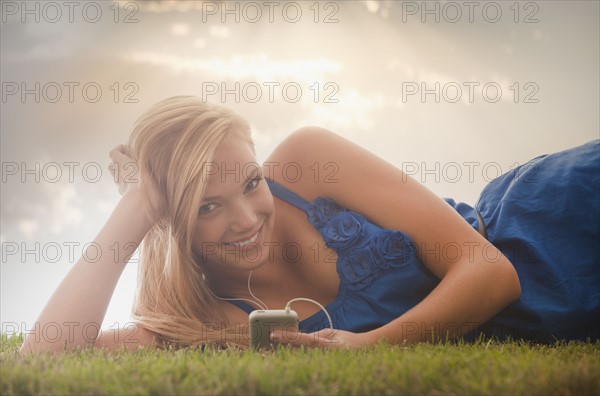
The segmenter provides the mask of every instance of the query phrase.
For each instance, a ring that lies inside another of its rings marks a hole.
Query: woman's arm
[[[146,215],[139,209],[141,204],[140,197],[133,191],[123,196],[106,223],[92,243],[87,245],[93,250],[87,256],[94,257],[100,252],[100,259],[95,262],[86,261],[84,254],[71,269],[53,294],[40,315],[34,327],[36,331],[28,335],[20,350],[23,354],[45,351],[57,352],[72,348],[92,345],[98,336],[98,332],[116,285],[131,255],[152,226]],[[44,328],[53,329],[52,341],[44,339]],[[119,253],[115,258],[115,243]],[[59,329],[57,337],[54,333],[54,328]]]
[[[139,326],[126,326],[121,329],[98,334],[114,289],[129,259],[154,223],[154,208],[160,208],[162,200],[151,180],[145,181],[145,187],[137,177],[132,177],[138,166],[132,167],[133,160],[128,157],[126,147],[122,145],[110,151],[110,157],[114,160],[109,168],[114,175],[118,168],[117,182],[120,192],[124,194],[113,211],[108,220],[92,243],[88,244],[89,254],[84,253],[71,269],[53,294],[34,325],[35,332],[29,333],[20,350],[24,354],[46,351],[59,352],[68,349],[93,345],[112,348],[122,345],[128,346],[146,344],[154,342],[154,335]],[[98,253],[100,258],[95,262],[87,261],[86,257],[97,257]],[[147,192],[149,199],[144,199]],[[45,339],[46,335],[52,339]]]
[[[445,338],[447,334],[438,334],[440,329],[448,331],[450,337],[460,335],[484,323],[507,305],[520,296],[520,286],[517,274],[512,264],[495,247],[490,244],[443,200],[400,170],[364,149],[324,129],[309,127],[296,132],[277,148],[274,158],[297,162],[305,170],[314,169],[316,162],[321,168],[327,163],[334,163],[337,171],[329,184],[322,178],[303,177],[298,183],[290,184],[289,188],[301,192],[306,199],[313,199],[320,195],[330,197],[340,204],[359,213],[382,227],[399,230],[410,236],[415,246],[419,260],[441,280],[428,297],[400,317],[384,326],[369,333],[370,340],[386,339],[393,343],[426,341],[432,339],[431,330],[436,331],[436,336]],[[459,258],[450,260],[439,253],[449,246],[460,249]]]

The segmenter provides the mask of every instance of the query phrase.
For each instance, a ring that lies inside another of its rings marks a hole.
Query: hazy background
[[[1,46],[1,153],[2,157],[1,230],[2,251],[0,312],[3,332],[30,329],[54,289],[101,227],[120,197],[107,170],[109,149],[127,140],[133,121],[151,104],[170,95],[194,94],[231,107],[250,120],[260,161],[293,130],[303,125],[318,125],[331,129],[411,173],[438,194],[473,204],[482,188],[491,179],[537,155],[565,149],[599,137],[599,3],[595,1],[475,2],[404,2],[398,1],[280,2],[270,10],[262,0],[248,6],[240,2],[122,2],[118,5],[109,1],[57,3],[2,1]],[[110,305],[103,328],[128,323],[136,276],[136,263],[132,261],[123,274]],[[434,95],[408,95],[408,88],[433,89],[440,83],[438,104]],[[235,92],[235,82],[240,82],[239,99],[230,94],[221,100],[221,84]],[[258,86],[262,88],[262,98],[252,104]],[[218,86],[220,95],[207,95],[211,86]],[[223,13],[224,9],[234,10],[237,4],[239,15]],[[269,98],[269,85],[274,86],[272,102]],[[470,101],[469,86],[475,87]],[[463,89],[459,100],[456,87]]]

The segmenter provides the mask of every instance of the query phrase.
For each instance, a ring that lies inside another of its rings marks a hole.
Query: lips
[[[259,238],[260,235],[264,225],[264,223],[259,230],[253,235],[251,237],[233,242],[225,243],[225,245],[238,247],[242,247],[247,246],[251,244],[256,243]]]

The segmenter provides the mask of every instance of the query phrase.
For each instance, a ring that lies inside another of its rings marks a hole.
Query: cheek
[[[192,246],[193,246],[194,250],[199,251],[203,248],[205,244],[210,243],[215,243],[221,240],[225,229],[225,227],[219,223],[218,219],[199,219],[195,227]]]
[[[268,187],[269,186],[264,186],[258,204],[258,211],[262,214],[268,216],[272,214],[274,210],[274,202],[273,197]]]

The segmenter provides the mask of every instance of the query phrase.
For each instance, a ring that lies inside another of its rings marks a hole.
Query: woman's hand
[[[357,333],[341,330],[332,330],[328,328],[316,332],[310,333],[293,332],[282,330],[275,330],[271,332],[271,339],[280,344],[289,345],[297,347],[303,346],[307,347],[330,348],[340,348],[347,349],[358,348],[363,346],[375,344],[377,341],[370,332],[364,333]]]
[[[140,201],[144,211],[153,224],[161,213],[164,213],[165,205],[165,200],[163,196],[159,191],[151,177],[141,174],[138,164],[129,156],[128,149],[126,145],[121,144],[112,149],[109,154],[112,161],[108,167],[118,188],[119,193],[123,195],[135,195]]]

